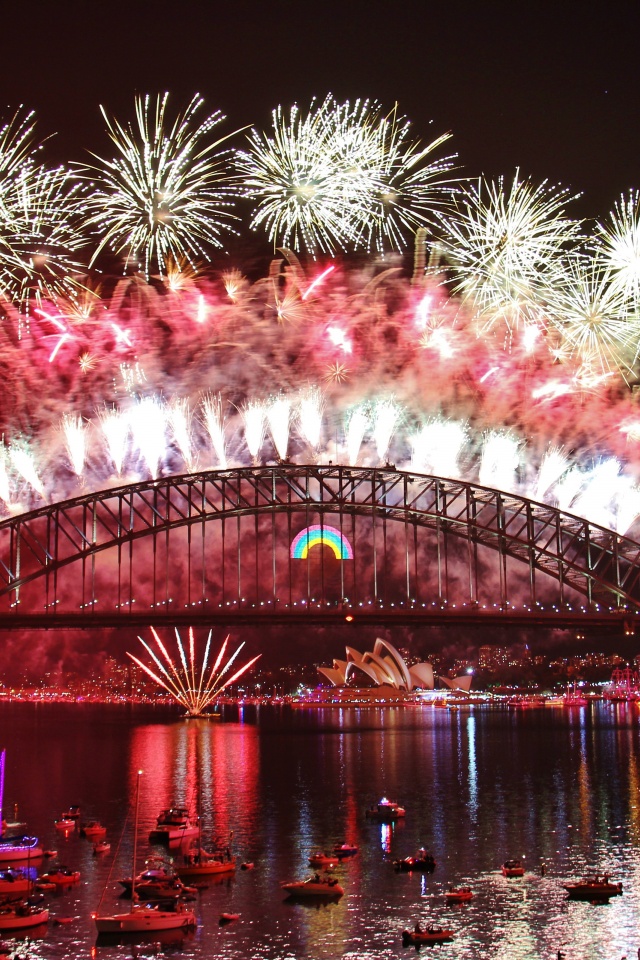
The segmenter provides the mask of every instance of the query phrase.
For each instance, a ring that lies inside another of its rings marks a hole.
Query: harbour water
[[[45,847],[58,848],[57,862],[81,871],[80,883],[59,895],[45,894],[52,914],[48,926],[25,941],[10,940],[10,955],[48,960],[166,956],[276,960],[292,958],[375,960],[407,955],[401,932],[419,920],[452,928],[453,942],[421,949],[420,954],[441,958],[556,959],[560,950],[567,960],[632,960],[640,947],[640,710],[636,705],[599,703],[579,708],[510,709],[486,706],[439,710],[432,707],[365,708],[224,707],[219,720],[184,720],[173,710],[89,705],[1,704],[0,745],[7,748],[4,815],[11,820],[14,808]],[[177,801],[201,812],[205,836],[229,843],[237,859],[256,866],[198,891],[194,904],[199,923],[194,935],[156,935],[134,943],[97,943],[91,911],[119,906],[117,880],[131,872],[133,834],[132,813],[137,771],[142,769],[137,864],[163,850],[147,841],[159,811]],[[346,890],[337,903],[290,902],[282,894],[280,883],[310,876],[309,854],[345,841],[358,845],[359,853],[332,871]],[[561,884],[597,870],[623,882],[623,894],[602,905],[569,900]],[[113,846],[110,853],[94,857],[91,843],[74,831],[65,836],[53,823],[70,804],[80,804],[83,818],[103,821]],[[372,822],[364,812],[384,795],[406,807],[406,819],[393,826]],[[438,864],[431,874],[397,873],[392,860],[415,854],[421,846],[433,853]],[[450,884],[470,884],[476,896],[467,904],[448,905],[443,894]],[[499,868],[507,857],[525,861],[525,878],[504,879]],[[219,926],[223,911],[240,915],[235,923]]]

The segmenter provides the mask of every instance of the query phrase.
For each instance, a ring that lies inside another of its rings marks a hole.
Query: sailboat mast
[[[134,829],[132,863],[131,905],[130,910],[133,911],[135,900],[136,861],[136,856],[138,833],[139,805],[140,785],[140,780],[143,772],[139,769],[137,775]]]
[[[3,806],[4,784],[5,766],[6,750],[4,747],[0,755],[0,838],[3,833]]]

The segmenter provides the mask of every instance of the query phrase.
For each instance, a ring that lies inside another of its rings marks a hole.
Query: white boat
[[[0,870],[0,901],[6,900],[21,899],[30,894],[33,886],[33,882],[21,872],[9,868]]]
[[[405,809],[396,802],[388,800],[385,796],[376,805],[366,810],[366,817],[383,822],[392,822],[398,819],[404,818],[406,813]]]
[[[93,915],[98,933],[142,933],[176,929],[187,930],[196,927],[196,914],[178,901],[172,910],[163,909],[149,904],[133,904],[130,911],[121,913]]]
[[[25,901],[20,902],[22,903],[0,906],[0,930],[4,931],[13,930],[18,930],[38,926],[47,923],[49,916],[49,911],[38,906],[31,906]]]
[[[329,877],[321,877],[318,874],[303,881],[281,883],[282,889],[286,891],[289,896],[302,897],[329,897],[336,898],[341,897],[344,893],[344,889],[335,878]]]
[[[20,836],[2,839],[2,832],[0,828],[0,866],[17,861],[34,860],[42,857],[42,850],[38,845],[38,839],[33,837]],[[2,816],[2,811],[4,792],[4,776],[6,756],[6,752],[4,748],[0,753],[0,825],[4,822]]]
[[[196,914],[180,902],[176,902],[172,909],[162,909],[156,905],[138,902],[136,890],[136,852],[138,833],[139,800],[141,771],[139,771],[136,788],[135,821],[132,864],[131,906],[127,912],[102,913],[96,912],[92,916],[99,934],[120,933],[141,933],[180,929],[187,930],[196,926]]]
[[[190,816],[188,808],[182,807],[170,807],[159,814],[156,825],[150,835],[150,842],[164,842],[171,843],[195,836],[199,833],[199,825],[192,822]]]
[[[91,821],[81,826],[80,830],[80,834],[88,838],[94,838],[106,836],[107,830],[102,824],[97,821]]]
[[[0,841],[0,866],[9,863],[23,861],[30,861],[42,858],[43,854],[42,848],[38,844],[38,839],[34,837],[24,837],[11,838],[10,840]]]
[[[109,852],[111,848],[111,843],[105,840],[102,840],[95,843],[93,847],[93,854],[97,855]]]
[[[319,851],[311,854],[308,859],[309,866],[326,868],[335,867],[340,862],[340,858],[336,855],[332,856],[323,852]]]

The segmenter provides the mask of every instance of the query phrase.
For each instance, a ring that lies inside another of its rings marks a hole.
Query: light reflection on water
[[[5,810],[18,801],[21,815],[47,846],[57,846],[60,862],[82,871],[82,883],[57,897],[49,897],[52,917],[73,917],[72,924],[47,927],[44,938],[17,947],[19,955],[48,960],[95,956],[99,958],[169,956],[267,960],[289,958],[359,958],[365,960],[413,955],[414,949],[402,950],[401,931],[419,919],[453,927],[455,941],[419,953],[440,958],[555,958],[560,949],[568,960],[616,960],[636,957],[640,941],[640,751],[637,708],[601,704],[567,712],[545,709],[518,712],[488,708],[451,711],[427,709],[352,710],[228,709],[222,721],[181,721],[175,714],[110,708],[1,705],[0,726],[7,751]],[[131,870],[131,806],[138,769],[143,769],[138,864],[155,851],[146,840],[160,810],[176,801],[200,808],[206,836],[231,839],[238,861],[255,861],[256,869],[214,882],[197,894],[198,929],[190,939],[156,934],[151,943],[97,945],[90,914],[106,890],[103,906],[117,904],[117,879]],[[280,883],[309,875],[308,853],[346,840],[358,844],[360,853],[334,870],[347,894],[337,903],[294,903],[283,900]],[[113,853],[95,859],[89,842],[73,833],[66,837],[55,832],[53,821],[71,803],[81,803],[84,816],[106,822]],[[561,883],[598,868],[623,881],[624,894],[601,906],[569,901]],[[365,810],[384,794],[407,807],[407,818],[393,826],[366,819]],[[396,874],[392,860],[413,855],[423,845],[435,855],[438,865],[433,874]],[[449,906],[442,895],[451,883],[470,883],[476,895],[468,904]],[[528,871],[523,879],[504,879],[498,869],[506,857],[523,857]],[[221,928],[217,922],[221,911],[240,913],[239,922]]]

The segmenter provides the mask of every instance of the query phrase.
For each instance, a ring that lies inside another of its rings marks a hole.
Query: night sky
[[[377,98],[389,109],[397,100],[401,112],[413,121],[416,136],[426,141],[451,130],[464,175],[512,176],[516,168],[538,180],[547,178],[584,194],[574,212],[604,218],[621,192],[640,184],[637,161],[640,144],[636,3],[433,3],[276,0],[269,2],[190,0],[181,3],[111,0],[107,3],[73,0],[21,2],[6,0],[2,7],[2,110],[22,103],[37,110],[40,134],[57,133],[46,149],[54,160],[87,160],[86,150],[110,154],[99,104],[123,121],[133,116],[133,94],[170,91],[176,111],[200,92],[210,110],[221,109],[227,116],[227,132],[246,124],[268,127],[272,108],[332,93],[339,99]]]

